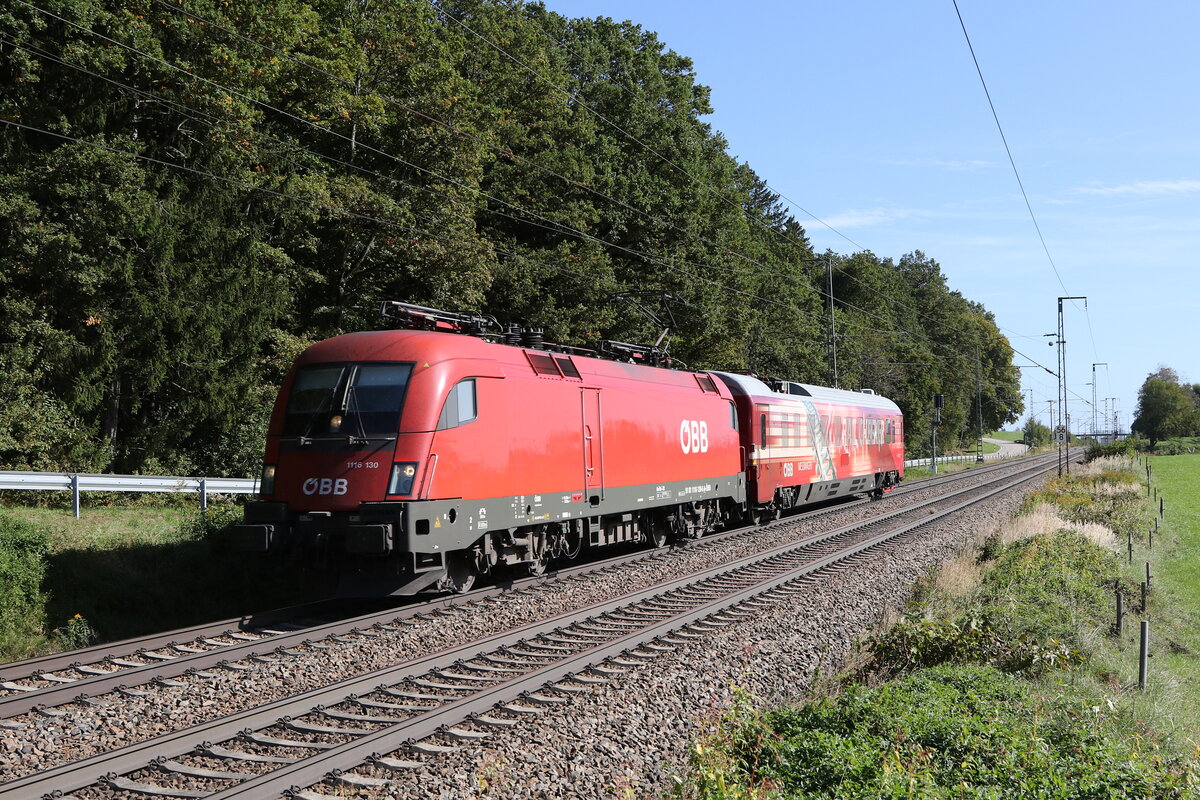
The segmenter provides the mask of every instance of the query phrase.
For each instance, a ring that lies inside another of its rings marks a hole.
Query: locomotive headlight
[[[260,486],[260,494],[265,496],[274,494],[274,487],[276,471],[276,465],[272,464],[264,464],[261,475]]]
[[[343,416],[339,415],[335,415],[330,418],[329,424],[330,432],[335,432],[339,431],[343,423]]]
[[[406,495],[411,494],[417,467],[417,462],[398,462],[393,464],[388,490],[388,495]]]

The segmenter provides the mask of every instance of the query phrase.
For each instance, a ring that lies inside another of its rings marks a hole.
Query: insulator
[[[530,327],[524,330],[522,339],[522,344],[526,347],[534,349],[541,349],[543,344],[543,329]]]

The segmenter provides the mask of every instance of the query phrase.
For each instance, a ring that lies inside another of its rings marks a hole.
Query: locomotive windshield
[[[364,363],[314,365],[301,368],[295,377],[287,407],[283,429],[283,436],[311,437],[324,436],[359,438],[378,436],[394,436],[397,432],[407,383],[412,370],[411,363],[368,362]]]

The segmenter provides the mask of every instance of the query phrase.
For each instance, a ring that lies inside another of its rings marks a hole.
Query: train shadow
[[[49,594],[47,617],[51,625],[63,625],[77,614],[87,621],[99,641],[109,641],[250,614],[268,609],[317,601],[332,595],[332,584],[329,576],[263,557],[228,552],[211,539],[191,539],[155,544],[140,543],[109,549],[69,549],[51,555],[42,588]]]

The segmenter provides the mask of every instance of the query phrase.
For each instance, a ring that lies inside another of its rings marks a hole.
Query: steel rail
[[[543,636],[647,600],[658,599],[660,609],[681,603],[668,597],[682,589],[778,559],[883,523],[887,519],[913,514],[930,505],[947,501],[945,496],[873,520],[860,521],[810,538],[805,544],[789,543],[697,573],[638,590],[591,607],[569,612],[492,637],[463,645],[229,716],[0,785],[0,797],[18,800],[71,791],[160,763],[161,759],[184,755],[204,743],[230,740],[247,729],[266,729],[288,717],[303,716],[407,680],[478,657],[481,652],[519,645],[532,637]],[[870,537],[839,553],[821,555],[807,567],[809,571],[838,562],[1015,487],[1053,467],[1039,466],[1026,469],[1025,475],[994,488],[975,486],[956,494],[986,490],[934,515],[922,516],[896,530]],[[306,762],[249,779],[213,797],[271,796],[275,780],[286,782],[288,789],[306,780],[310,770],[317,770],[313,782],[329,771],[329,758],[336,750],[342,760],[359,757],[363,736],[332,748],[317,762]],[[445,722],[425,723],[411,719],[367,735],[373,753],[378,741],[395,739],[393,748],[423,729],[413,726],[431,724],[434,730]],[[519,696],[530,679],[544,683],[555,671],[538,669],[538,677],[525,680],[512,679],[488,690],[488,698]],[[725,602],[734,603],[770,590],[762,587],[740,589],[736,595],[725,594]],[[693,608],[680,610],[673,626],[691,623],[688,614],[696,615],[695,603],[683,602]],[[586,651],[594,659],[618,644],[614,643]],[[556,667],[570,673],[580,661],[572,653],[570,662]],[[468,705],[452,700],[461,714]],[[661,636],[656,626],[647,641]],[[623,650],[633,638],[622,637]],[[720,600],[702,617],[715,612]]]
[[[451,725],[517,700],[535,689],[547,688],[612,659],[720,614],[734,610],[748,600],[760,598],[838,564],[844,563],[987,499],[1010,490],[1052,469],[1044,468],[930,516],[886,532],[710,602],[495,685],[463,699],[452,701],[420,716],[371,732],[340,746],[323,751],[298,763],[243,781],[227,789],[208,795],[208,800],[250,800],[278,796],[303,797],[301,789],[327,779],[346,781],[347,771],[408,743],[433,736]],[[721,630],[732,623],[723,619],[715,625]],[[761,613],[757,608],[749,616]]]
[[[48,654],[18,661],[0,664],[0,681],[9,681],[76,666],[103,663],[107,658],[133,655],[142,651],[155,650],[181,643],[228,634],[232,631],[244,632],[268,626],[293,622],[306,616],[320,616],[335,610],[337,602],[325,600],[312,604],[280,608],[209,623],[205,623],[160,633],[148,634],[74,650]]]
[[[267,625],[282,624],[301,615],[313,615],[332,607],[326,604],[278,610],[239,619],[174,631],[8,665],[0,675],[14,694],[0,697],[0,719],[10,718],[43,707],[50,707],[223,666],[227,663],[273,654],[286,655],[286,649],[306,644],[310,639],[345,635],[430,612],[549,583],[613,569],[652,558],[668,557],[671,551],[660,549],[616,556],[509,583],[484,588],[468,594],[443,596],[404,606],[286,632],[263,630]],[[57,669],[76,668],[91,654],[102,653],[93,663],[160,650],[170,651],[159,659],[139,666],[114,666],[111,672],[72,680],[59,678],[48,687],[15,689],[13,678],[39,679]],[[860,500],[812,510],[765,526],[742,528],[707,537],[699,543],[704,547],[830,514],[871,502]],[[227,644],[198,653],[186,650],[186,642],[226,635],[235,627],[238,632],[250,631],[264,638]],[[909,492],[932,487],[923,482],[913,484]],[[1001,469],[996,467],[969,473],[977,476]]]

